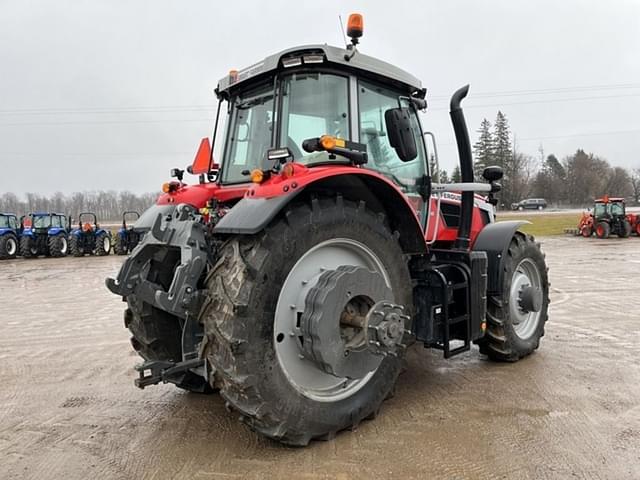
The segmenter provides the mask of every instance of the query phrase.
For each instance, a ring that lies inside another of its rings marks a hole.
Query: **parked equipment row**
[[[126,255],[137,245],[140,236],[127,221],[135,220],[140,217],[137,211],[125,211],[122,217],[122,225],[114,235],[111,231],[101,228],[98,223],[96,214],[92,212],[84,212],[79,214],[77,226],[72,228],[72,218],[60,213],[36,212],[19,218],[13,213],[0,213],[0,259],[11,259],[21,256],[25,258],[35,258],[39,256],[56,257],[93,255],[102,256],[107,255],[112,251],[119,255]]]

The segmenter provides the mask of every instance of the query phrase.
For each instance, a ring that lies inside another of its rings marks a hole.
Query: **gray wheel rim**
[[[362,388],[371,378],[376,370],[359,379],[338,378],[323,371],[313,362],[303,357],[299,342],[300,331],[297,325],[298,317],[304,310],[305,299],[308,292],[317,282],[318,278],[323,271],[336,269],[340,265],[362,266],[381,274],[387,284],[391,288],[388,274],[379,258],[366,246],[352,239],[336,238],[318,244],[304,254],[292,268],[283,284],[277,303],[274,321],[274,345],[278,362],[288,381],[300,393],[316,401],[333,402],[349,397]]]
[[[509,309],[513,327],[517,336],[523,340],[527,340],[532,337],[535,333],[539,324],[542,313],[542,309],[537,312],[526,312],[521,309],[519,303],[519,297],[522,289],[531,286],[542,290],[542,285],[541,276],[537,266],[529,257],[521,260],[515,269],[512,278],[510,293]]]
[[[17,243],[14,238],[8,238],[7,243],[7,252],[9,256],[13,256],[16,254],[17,250]]]
[[[103,246],[106,253],[110,252],[111,248],[111,241],[109,237],[107,236],[104,237]]]

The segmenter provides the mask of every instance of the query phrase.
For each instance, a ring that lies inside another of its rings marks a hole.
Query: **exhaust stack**
[[[455,134],[458,151],[462,183],[472,183],[474,179],[473,163],[471,147],[467,128],[463,112],[460,103],[467,96],[469,89],[469,84],[455,91],[450,102],[450,114]],[[454,244],[454,248],[464,250],[468,250],[470,242],[470,233],[473,213],[474,191],[463,191],[462,196],[460,218],[458,231],[458,235]]]

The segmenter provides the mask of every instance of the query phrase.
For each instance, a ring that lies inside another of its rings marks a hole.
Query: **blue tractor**
[[[114,243],[114,253],[121,255],[125,255],[132,251],[136,247],[139,242],[141,237],[141,233],[135,230],[133,225],[127,225],[127,218],[134,221],[140,217],[139,213],[135,211],[124,211],[122,219],[122,225],[115,236]]]
[[[19,249],[19,244],[20,232],[17,218],[15,214],[7,213],[0,213],[0,260],[5,259],[13,259],[18,255]]]
[[[20,254],[26,258],[34,258],[42,255],[54,257],[63,257],[67,255],[68,251],[68,243],[67,239],[69,227],[65,215],[60,213],[52,213],[36,212],[30,214],[30,226],[24,226],[24,216],[21,223]]]
[[[111,249],[111,234],[98,225],[96,213],[90,212],[84,212],[79,214],[78,221],[78,227],[73,229],[69,235],[69,248],[70,254],[76,257],[84,256],[86,254],[94,254],[98,256],[104,256],[109,254]]]

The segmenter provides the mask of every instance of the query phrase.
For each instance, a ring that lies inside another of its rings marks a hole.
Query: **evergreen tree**
[[[482,181],[482,171],[488,166],[493,165],[494,149],[494,139],[491,130],[491,123],[485,118],[484,118],[478,131],[479,136],[477,141],[474,145],[474,174],[477,181]]]
[[[508,122],[506,116],[500,111],[498,111],[494,127],[493,143],[494,147],[493,151],[495,163],[505,169],[505,174],[513,155],[510,137],[510,132]]]
[[[461,181],[461,174],[460,167],[458,166],[456,166],[453,171],[451,177],[451,182],[454,183],[460,183]]]
[[[510,132],[508,122],[506,116],[500,111],[498,111],[494,125],[493,143],[494,147],[493,154],[493,163],[503,168],[504,176],[502,182],[503,187],[501,195],[502,203],[508,205],[513,202],[519,201],[521,192],[518,192],[520,183],[520,174],[518,167],[524,159],[523,157],[514,155],[510,138]]]

